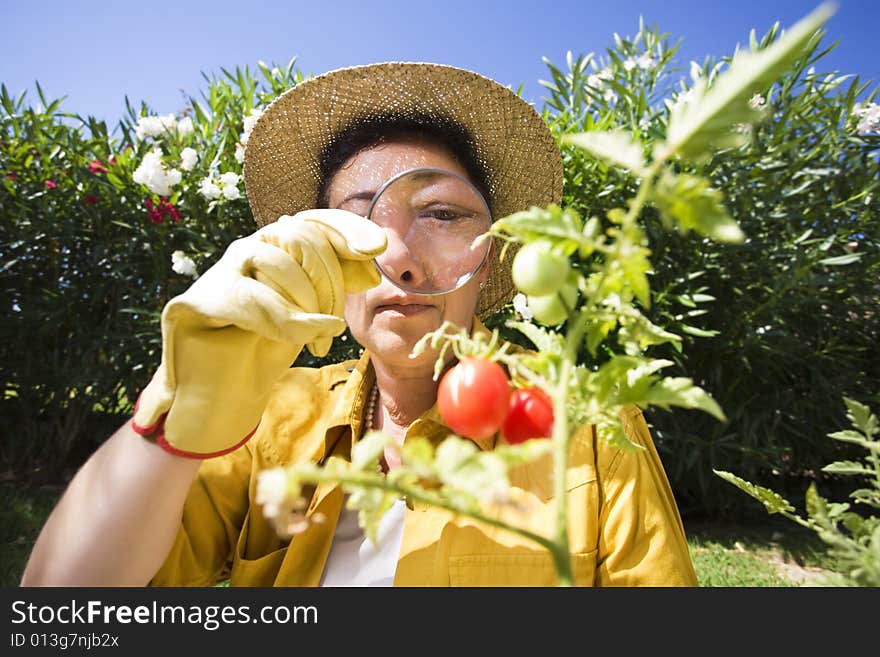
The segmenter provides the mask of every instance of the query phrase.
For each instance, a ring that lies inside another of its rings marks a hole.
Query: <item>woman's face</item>
[[[380,284],[364,293],[346,296],[345,317],[354,338],[377,358],[388,364],[403,367],[432,367],[437,354],[428,350],[420,359],[410,359],[409,355],[414,345],[425,333],[437,329],[447,320],[470,330],[480,290],[480,283],[486,279],[489,267],[485,264],[481,271],[461,288],[444,295],[426,296],[402,291],[383,277]],[[351,158],[334,176],[329,187],[329,206],[351,211],[362,216],[366,216],[373,194],[391,177],[406,170],[418,167],[439,167],[467,176],[466,172],[445,148],[435,144],[417,141],[402,141],[382,144],[363,150]],[[380,262],[391,269],[404,270],[409,264],[410,254],[405,243],[397,235],[389,234],[387,251],[380,256]]]

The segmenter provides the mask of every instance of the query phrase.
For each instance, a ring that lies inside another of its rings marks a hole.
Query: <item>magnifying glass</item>
[[[367,217],[388,232],[389,247],[384,254],[375,260],[376,267],[385,278],[404,291],[424,295],[446,294],[463,286],[477,273],[486,260],[491,249],[491,239],[476,240],[490,229],[492,221],[488,204],[479,190],[463,176],[442,168],[422,167],[404,171],[385,182],[372,198]]]

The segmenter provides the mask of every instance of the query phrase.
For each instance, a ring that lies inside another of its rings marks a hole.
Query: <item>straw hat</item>
[[[548,127],[533,107],[506,87],[476,73],[451,66],[426,63],[382,63],[335,70],[299,83],[275,99],[258,119],[248,139],[244,160],[244,181],[250,206],[259,227],[275,221],[280,216],[315,207],[320,177],[320,154],[336,134],[358,121],[379,115],[435,115],[461,124],[471,135],[476,156],[486,170],[494,215],[499,218],[530,207],[560,202],[563,182],[561,153]],[[516,293],[510,274],[511,251],[502,263],[496,258],[476,310],[482,319],[502,308]]]

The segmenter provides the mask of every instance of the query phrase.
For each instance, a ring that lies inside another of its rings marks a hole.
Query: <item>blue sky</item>
[[[123,112],[126,94],[135,103],[145,100],[158,113],[178,112],[185,105],[183,91],[196,97],[206,86],[201,74],[220,74],[220,68],[255,67],[259,60],[282,65],[295,55],[304,73],[319,73],[340,67],[379,61],[432,61],[469,68],[516,88],[522,84],[524,97],[539,106],[544,93],[537,80],[549,77],[541,56],[563,66],[566,53],[602,52],[612,44],[615,31],[623,37],[637,33],[639,16],[682,41],[679,62],[732,53],[737,43],[746,44],[752,27],[761,35],[776,21],[788,27],[819,5],[819,0],[697,0],[516,1],[444,0],[432,3],[419,0],[378,2],[317,0],[177,1],[159,0],[137,3],[114,0],[43,0],[39,2],[0,0],[3,27],[0,42],[0,79],[14,94],[28,89],[28,98],[35,104],[34,82],[38,80],[49,97],[67,96],[64,109],[116,122]],[[826,43],[841,40],[835,51],[825,59],[825,67],[880,83],[880,60],[875,45],[880,17],[880,0],[837,0],[837,12],[829,21]]]

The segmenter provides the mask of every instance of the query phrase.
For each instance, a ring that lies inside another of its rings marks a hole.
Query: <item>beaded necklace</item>
[[[374,416],[376,407],[378,403],[379,392],[377,383],[375,381],[370,392],[365,413],[363,433],[365,433],[374,427]]]

